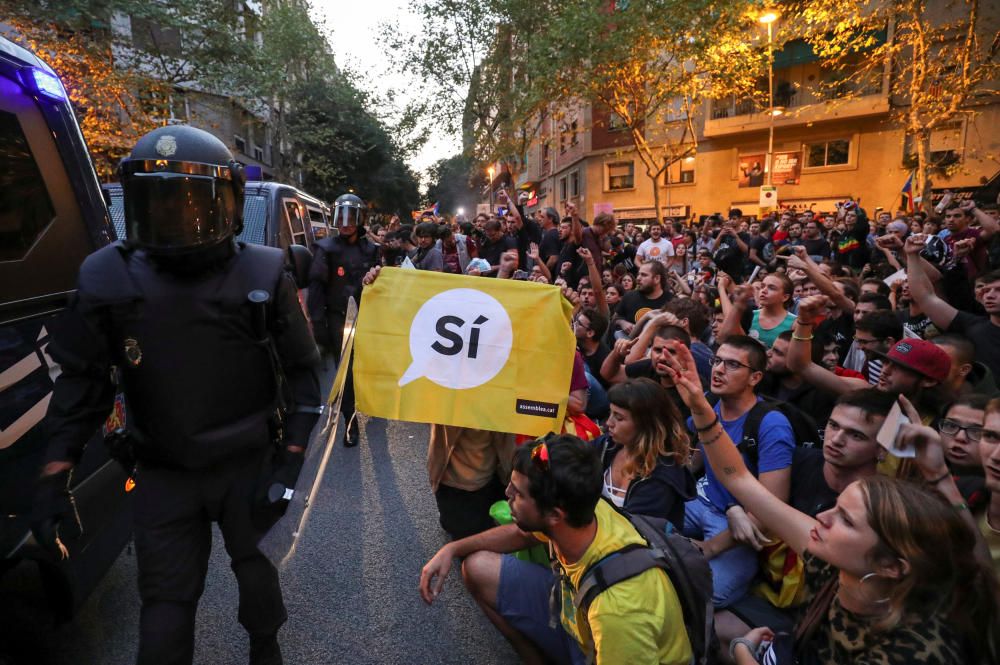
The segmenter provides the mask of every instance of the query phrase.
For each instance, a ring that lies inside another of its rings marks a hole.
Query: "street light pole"
[[[489,181],[489,197],[490,213],[491,215],[495,212],[494,205],[494,194],[493,187],[494,169],[491,165],[488,169]]]
[[[765,166],[767,186],[773,186],[773,149],[774,127],[775,109],[774,105],[773,86],[773,66],[774,62],[773,51],[773,34],[772,25],[777,16],[774,12],[769,12],[760,17],[760,21],[766,24],[767,28],[768,44],[768,63],[769,105],[768,109],[769,125],[769,140]]]

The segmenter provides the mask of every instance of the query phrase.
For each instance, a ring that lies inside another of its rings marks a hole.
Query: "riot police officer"
[[[339,230],[339,236],[326,238],[318,242],[310,271],[308,310],[317,342],[341,363],[341,351],[348,299],[353,296],[360,305],[361,281],[368,270],[377,263],[379,249],[365,237],[364,226],[367,210],[365,203],[356,195],[348,193],[336,198],[332,224]],[[350,368],[340,406],[346,427],[344,445],[348,447],[358,445],[359,429],[355,417],[353,378]]]
[[[128,415],[128,439],[132,448],[134,532],[141,600],[139,665],[189,665],[193,659],[196,606],[204,587],[212,537],[211,522],[218,522],[239,588],[239,621],[250,634],[250,664],[281,664],[276,632],[287,619],[276,570],[256,545],[276,516],[267,503],[266,488],[275,481],[292,486],[302,465],[304,449],[319,413],[319,358],[281,250],[234,242],[242,226],[244,175],[225,145],[209,133],[186,126],[161,127],[142,137],[120,167],[128,238],[89,255],[80,269],[77,298],[54,335],[49,351],[61,366],[47,416],[50,440],[36,496],[33,527],[37,540],[57,557],[73,556],[73,532],[80,527],[71,492],[71,474],[86,442],[112,409],[116,388],[124,391]]]

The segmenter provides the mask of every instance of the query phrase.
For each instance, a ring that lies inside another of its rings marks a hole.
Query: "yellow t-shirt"
[[[994,571],[1000,576],[1000,534],[993,530],[988,520],[988,508],[979,519],[978,524],[980,531],[984,538],[991,556]]]
[[[630,544],[645,544],[644,540],[631,524],[604,501],[599,501],[596,509],[597,531],[594,540],[579,561],[570,565],[563,564],[572,585],[571,590],[564,583],[562,597],[562,625],[576,639],[587,656],[591,643],[596,651],[596,663],[640,665],[646,663],[681,665],[691,662],[692,651],[683,620],[683,612],[677,595],[666,573],[662,569],[654,568],[612,586],[596,596],[586,617],[573,606],[573,596],[586,570],[604,557]],[[534,534],[545,542],[544,535]]]

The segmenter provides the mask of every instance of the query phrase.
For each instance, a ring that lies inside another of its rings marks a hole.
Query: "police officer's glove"
[[[42,548],[58,560],[68,559],[70,555],[65,540],[79,537],[82,533],[82,527],[74,498],[69,486],[72,469],[66,470],[43,476],[37,480],[32,511],[31,528],[36,540]]]
[[[296,483],[304,462],[304,451],[295,452],[289,451],[287,447],[282,447],[276,457],[272,472],[264,486],[257,494],[252,517],[255,524],[261,531],[267,531],[285,513],[293,495]]]

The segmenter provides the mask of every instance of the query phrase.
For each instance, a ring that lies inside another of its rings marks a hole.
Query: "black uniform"
[[[310,283],[308,301],[308,309],[317,341],[340,363],[346,312],[349,298],[353,297],[359,306],[363,276],[378,262],[378,248],[362,236],[359,228],[358,240],[352,244],[342,237],[326,238],[316,244],[316,250],[310,271]],[[349,372],[344,388],[341,406],[346,425],[350,424],[355,412],[353,377]]]
[[[239,587],[239,620],[251,636],[251,664],[281,663],[276,634],[286,617],[276,569],[256,546],[276,515],[263,498],[275,477],[293,485],[303,455],[284,446],[306,446],[321,405],[318,376],[319,356],[280,250],[234,243],[242,208],[242,175],[223,144],[201,130],[174,126],[155,130],[136,146],[124,184],[132,245],[117,243],[89,255],[80,270],[76,300],[53,334],[49,352],[60,365],[46,421],[50,439],[46,455],[46,474],[39,480],[40,514],[33,516],[33,528],[42,545],[60,544],[58,526],[68,515],[59,505],[68,492],[67,472],[48,469],[79,461],[85,443],[113,409],[116,388],[124,392],[134,459],[134,532],[141,600],[139,665],[189,665],[193,660],[195,608],[204,586],[211,544],[211,522],[219,524]],[[146,160],[155,140],[157,152],[172,160]]]

